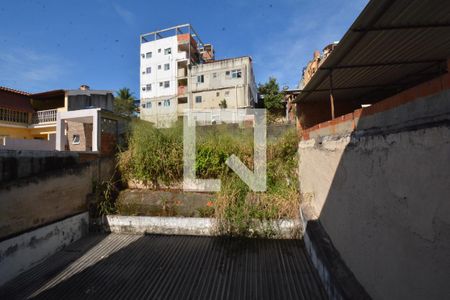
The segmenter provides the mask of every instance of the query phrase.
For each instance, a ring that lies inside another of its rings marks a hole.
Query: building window
[[[165,84],[162,82],[160,82],[159,85],[161,87]]]
[[[147,67],[146,69],[146,73],[149,74],[151,73],[151,67]]]
[[[161,65],[158,65],[158,70],[161,70]]]
[[[203,83],[204,81],[204,75],[198,75],[197,78],[197,83]]]
[[[144,58],[145,58],[145,54],[141,54],[141,57]]]
[[[219,97],[220,96],[220,92],[216,92],[216,97]]]
[[[213,72],[215,73],[212,74],[214,79],[215,78],[217,77],[217,73]]]
[[[202,101],[202,96],[196,96],[195,99],[196,104],[197,103],[201,103]]]
[[[170,107],[170,100],[164,100],[164,107]]]
[[[242,73],[240,69],[235,69],[237,70],[232,70],[231,73],[231,77],[234,78],[240,78],[242,77]]]
[[[170,86],[170,81],[164,81],[164,88],[169,88]]]
[[[164,54],[167,55],[171,54],[171,48],[167,48],[164,50]]]
[[[225,96],[229,96],[230,91],[229,93],[229,91],[225,91]]]
[[[158,102],[158,106],[161,106],[161,102]]]
[[[152,52],[147,52],[146,54],[146,58],[151,58],[152,56]]]
[[[152,85],[151,84],[147,84],[146,86],[146,90],[149,91],[153,90],[152,89]]]
[[[169,70],[170,68],[170,64],[166,63],[168,64],[164,64],[164,70]]]
[[[146,74],[146,72],[144,71],[142,71],[142,74]]]
[[[152,103],[150,102],[145,103],[143,104],[143,108],[151,109],[152,107]]]
[[[74,134],[72,138],[72,144],[76,145],[80,144],[80,135],[76,134]]]
[[[158,52],[159,53],[161,53],[161,49],[159,47]]]
[[[226,71],[226,76],[230,76],[230,71]]]
[[[142,91],[145,91],[147,89],[144,87],[142,87]]]

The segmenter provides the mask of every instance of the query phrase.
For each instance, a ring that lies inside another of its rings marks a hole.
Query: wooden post
[[[331,115],[331,119],[334,119],[335,117],[334,99],[333,92],[333,86],[332,75],[332,71],[331,69],[330,76],[330,101]]]

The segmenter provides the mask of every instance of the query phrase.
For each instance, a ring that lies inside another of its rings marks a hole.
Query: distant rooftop
[[[141,34],[140,39],[141,44],[148,42],[155,41],[161,39],[183,34],[189,34],[196,40],[197,44],[201,47],[204,45],[197,33],[194,29],[191,24],[182,24],[184,25],[179,25],[164,29],[155,31],[149,33]]]

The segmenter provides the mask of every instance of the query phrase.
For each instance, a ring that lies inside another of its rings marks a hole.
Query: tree
[[[284,98],[283,94],[280,91],[279,85],[275,77],[270,77],[267,83],[258,85],[258,93],[263,97],[264,107],[268,110],[269,114],[275,115],[279,115],[283,114],[284,106],[283,102]]]
[[[133,116],[133,114],[136,110],[135,103],[134,103],[136,99],[135,98],[133,94],[130,90],[130,89],[125,87],[116,92],[116,96],[114,100],[114,111],[119,114],[129,117]]]

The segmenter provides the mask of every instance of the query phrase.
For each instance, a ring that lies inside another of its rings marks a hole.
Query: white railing
[[[50,109],[52,110],[47,110],[37,111],[37,112],[33,114],[32,123],[32,124],[36,124],[49,123],[56,122],[57,109]]]

